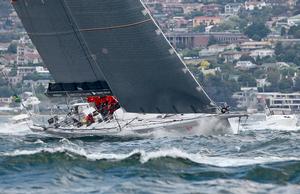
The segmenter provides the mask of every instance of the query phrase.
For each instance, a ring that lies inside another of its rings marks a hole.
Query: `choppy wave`
[[[62,153],[69,156],[79,156],[91,161],[103,160],[114,161],[120,161],[132,158],[136,159],[142,164],[146,163],[152,160],[168,158],[185,160],[191,162],[198,164],[202,164],[219,167],[234,167],[247,166],[251,165],[272,163],[290,161],[300,161],[300,158],[294,157],[278,157],[274,156],[258,157],[245,158],[237,157],[210,156],[205,156],[201,154],[197,153],[189,153],[176,148],[168,149],[163,149],[155,151],[150,151],[140,150],[136,149],[131,152],[127,153],[90,153],[82,149],[77,149],[66,147],[57,147],[55,148],[41,148],[33,150],[16,150],[12,152],[6,153],[1,153],[0,157],[6,157],[29,156],[31,155],[36,156],[43,156],[44,153],[48,156],[52,154]]]
[[[260,131],[249,130],[243,131],[238,135],[216,136],[205,136],[171,137],[162,135],[155,137],[122,136],[118,137],[91,137],[64,139],[39,135],[20,130],[12,128],[1,129],[5,125],[0,123],[0,193],[4,191],[8,193],[52,193],[97,193],[163,193],[174,192],[175,188],[177,193],[191,193],[195,192],[212,193],[299,193],[300,175],[300,132],[264,130]]]

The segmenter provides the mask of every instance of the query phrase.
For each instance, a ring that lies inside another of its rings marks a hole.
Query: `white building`
[[[10,43],[0,43],[0,51],[7,51],[9,47]]]
[[[258,101],[263,102],[261,103],[266,103],[269,107],[274,108],[289,108],[295,111],[299,112],[300,110],[300,92],[292,93],[284,93],[275,92],[271,93],[258,93],[257,96]]]
[[[213,69],[209,69],[201,68],[201,70],[203,74],[203,75],[207,76],[208,75],[215,75],[218,73],[216,72],[221,72],[221,71],[220,67],[217,67]]]
[[[32,44],[29,38],[25,36],[19,39],[21,40],[18,41],[17,52],[17,65],[23,65],[31,63],[32,64],[37,64],[41,62],[42,61],[37,51],[37,50],[31,48],[27,45],[32,45]]]
[[[18,67],[17,70],[17,75],[21,77],[28,76],[26,75],[32,74],[36,72],[36,67],[32,66],[33,67],[29,66],[21,66],[23,67]]]
[[[288,19],[288,25],[291,26],[296,26],[300,25],[300,14],[289,18]]]
[[[247,50],[246,51],[250,50],[263,49],[268,48],[272,46],[272,43],[267,41],[250,41],[248,42],[244,42],[240,44],[240,48],[243,50]]]
[[[50,80],[39,80],[35,81],[31,80],[23,80],[25,81],[23,82],[26,86],[28,84],[32,86],[32,85],[36,87],[37,86],[41,85],[45,88],[47,88],[50,82]]]
[[[257,67],[258,66],[250,61],[238,61],[235,67],[236,68],[242,70],[247,70],[252,69]]]
[[[5,105],[9,105],[12,101],[11,97],[0,97],[0,104],[1,106]]]
[[[257,98],[256,96],[258,92],[258,89],[255,87],[242,87],[240,92],[237,92],[231,97],[237,101],[237,107],[242,109],[246,109],[249,112],[253,112],[257,111]]]
[[[14,86],[20,83],[21,83],[23,78],[22,77],[17,75],[18,76],[11,76],[7,77],[7,79],[9,83],[9,84]]]
[[[234,51],[235,50],[231,51],[227,51],[223,52],[219,55],[219,57],[224,58],[225,61],[223,62],[230,63],[228,62],[233,62],[238,60],[244,55],[250,55],[250,52]]]
[[[22,77],[26,76],[30,74],[37,73],[40,75],[48,75],[46,76],[50,75],[50,72],[45,68],[41,66],[21,66],[23,67],[18,67],[17,70],[17,75],[21,77]]]
[[[239,12],[242,6],[242,4],[238,3],[228,3],[230,4],[226,4],[224,8],[225,10],[225,15],[237,15]]]
[[[252,11],[253,10],[256,8],[259,9],[263,9],[261,8],[267,7],[267,3],[265,1],[261,0],[249,0],[245,2],[245,9],[248,10]]]
[[[211,56],[216,55],[220,53],[226,51],[233,50],[238,46],[234,44],[224,44],[222,45],[212,45],[207,48],[208,49],[203,49],[200,51],[199,52],[199,56]]]
[[[265,79],[256,79],[257,85],[258,88],[262,88],[267,87],[271,85],[271,83],[267,81],[266,77]]]
[[[25,63],[25,45],[20,43],[19,43],[17,47],[17,65],[24,65]]]
[[[269,56],[271,57],[275,55],[275,51],[272,49],[259,49],[255,50],[251,51],[251,52],[250,56],[254,58],[261,57],[261,58]]]

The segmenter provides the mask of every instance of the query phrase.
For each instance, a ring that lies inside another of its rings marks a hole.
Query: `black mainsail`
[[[130,112],[147,113],[208,113],[215,112],[216,106],[193,76],[164,35],[140,0],[17,0],[13,4],[25,27],[57,83],[76,83],[102,81],[107,82],[109,87],[126,111]],[[70,76],[66,79],[66,73]]]
[[[61,0],[34,0],[30,1],[24,0],[19,1],[14,1],[13,4],[27,31],[31,39],[35,45],[44,62],[50,71],[56,83],[55,84],[51,84],[48,90],[50,95],[67,92],[73,93],[89,92],[97,92],[100,90],[104,93],[110,93],[110,90],[101,71],[97,66],[95,61],[84,43],[80,33],[76,32],[75,24],[73,24]]]

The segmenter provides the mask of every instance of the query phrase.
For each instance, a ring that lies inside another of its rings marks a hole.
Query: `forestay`
[[[119,100],[122,106],[129,112],[154,113],[193,113],[214,112],[216,107],[199,84],[192,75],[175,51],[140,0],[25,0],[18,0],[15,4],[16,9],[29,33],[37,47],[44,47],[48,44],[60,45],[52,48],[60,48],[71,56],[80,56],[81,62],[77,62],[75,71],[68,71],[73,75],[66,81],[81,81],[85,74],[90,74],[90,79],[105,79],[113,93]],[[43,49],[39,49],[56,81],[62,71],[66,71],[70,62],[66,60],[59,60],[65,57],[59,52],[48,54]],[[58,60],[47,63],[52,56]],[[42,20],[46,21],[50,24],[44,24]],[[96,72],[96,76],[91,74]],[[27,12],[35,12],[30,14]]]

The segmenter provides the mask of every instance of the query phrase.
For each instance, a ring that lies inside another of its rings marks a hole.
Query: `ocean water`
[[[17,126],[7,123],[8,117],[0,117],[0,193],[213,193],[237,194],[256,193],[300,193],[300,132],[295,131],[261,130],[243,130],[237,135],[215,136],[169,136],[141,137],[135,136],[113,137],[92,137],[68,139],[48,137],[32,133],[26,125]]]

